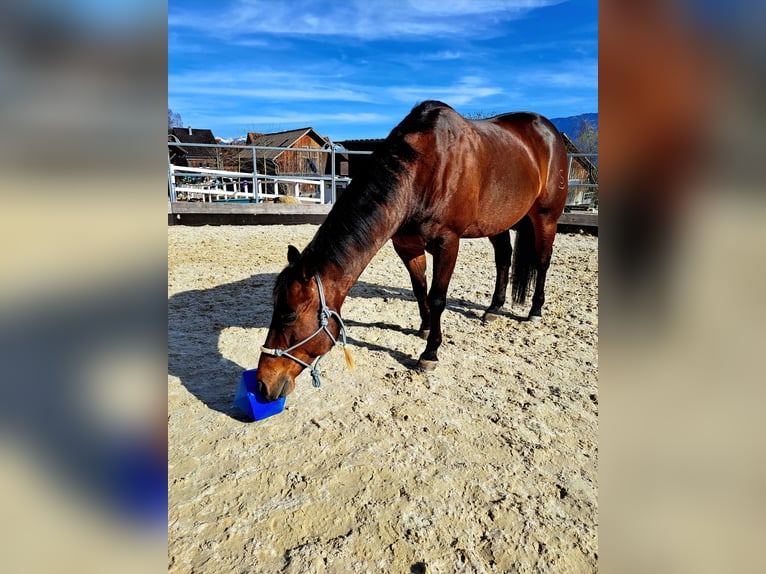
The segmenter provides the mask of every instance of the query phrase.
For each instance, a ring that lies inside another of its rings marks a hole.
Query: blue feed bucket
[[[284,407],[286,397],[282,397],[275,401],[269,402],[264,401],[257,389],[257,369],[243,371],[240,383],[234,398],[234,405],[254,420],[261,420],[273,415],[280,413]]]

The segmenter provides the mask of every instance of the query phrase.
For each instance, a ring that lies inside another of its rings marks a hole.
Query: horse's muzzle
[[[278,399],[286,396],[292,390],[289,376],[284,375],[279,378],[273,390],[270,390],[264,381],[259,379],[258,382],[258,390],[260,395],[265,401],[270,402],[276,401]]]

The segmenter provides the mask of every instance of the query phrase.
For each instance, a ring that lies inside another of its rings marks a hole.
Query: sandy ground
[[[271,290],[276,275],[286,263],[287,243],[305,247],[316,226],[168,227],[169,363],[168,392],[169,467],[169,572],[228,573],[263,572],[310,573],[593,572],[597,570],[597,472],[598,362],[597,237],[559,233],[548,280],[542,325],[518,320],[528,309],[511,308],[493,324],[479,320],[491,297],[494,280],[492,251],[488,240],[463,241],[443,320],[444,341],[437,370],[426,374],[411,370],[425,343],[416,336],[417,310],[405,270],[389,243],[374,257],[342,307],[357,368],[349,372],[338,347],[322,360],[322,387],[315,389],[304,371],[281,414],[258,422],[246,422],[231,404],[242,369],[255,368],[271,315]]]

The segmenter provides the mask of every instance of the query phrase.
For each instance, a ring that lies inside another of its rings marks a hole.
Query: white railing
[[[332,176],[318,176],[309,178],[294,176],[262,175],[255,173],[226,171],[207,168],[177,166],[170,164],[169,171],[176,197],[173,201],[180,199],[199,199],[203,201],[212,201],[224,199],[248,199],[256,202],[286,196],[277,192],[281,185],[292,184],[292,197],[301,202],[324,204],[328,202],[327,192]],[[201,182],[192,184],[178,184],[176,177],[209,176]],[[301,186],[314,186],[316,189],[312,195],[306,196],[302,191]],[[349,183],[351,178],[343,177],[335,177],[336,183]],[[216,179],[210,176],[221,176]],[[226,177],[231,181],[223,181]]]
[[[335,171],[337,154],[372,154],[365,151],[339,150],[332,144],[324,148],[290,148],[266,146],[243,146],[212,144],[196,144],[177,142],[168,142],[168,150],[172,147],[220,149],[236,153],[251,153],[253,172],[173,165],[170,160],[170,152],[168,152],[168,191],[170,201],[187,200],[215,201],[219,200],[244,199],[254,202],[285,197],[285,193],[278,193],[286,187],[291,190],[290,196],[301,202],[322,204],[335,202],[339,185],[347,185],[350,181],[350,177],[338,176]],[[330,156],[331,167],[330,174],[301,175],[286,175],[259,173],[256,167],[261,158],[257,158],[257,152],[265,152],[270,150],[297,152],[325,153]],[[305,186],[312,186],[314,190],[306,194]]]

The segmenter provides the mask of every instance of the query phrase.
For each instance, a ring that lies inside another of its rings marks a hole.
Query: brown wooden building
[[[188,167],[199,167],[216,169],[220,167],[219,155],[216,147],[184,146],[184,143],[216,145],[216,140],[211,130],[188,127],[183,129],[178,127],[168,129],[168,141],[175,145],[168,146],[171,164]]]
[[[294,175],[298,176],[325,175],[329,154],[324,152],[300,151],[294,151],[289,149],[279,150],[256,150],[257,173],[273,175]],[[261,146],[287,148],[311,148],[321,150],[329,142],[310,127],[271,133],[248,132],[245,146]]]

